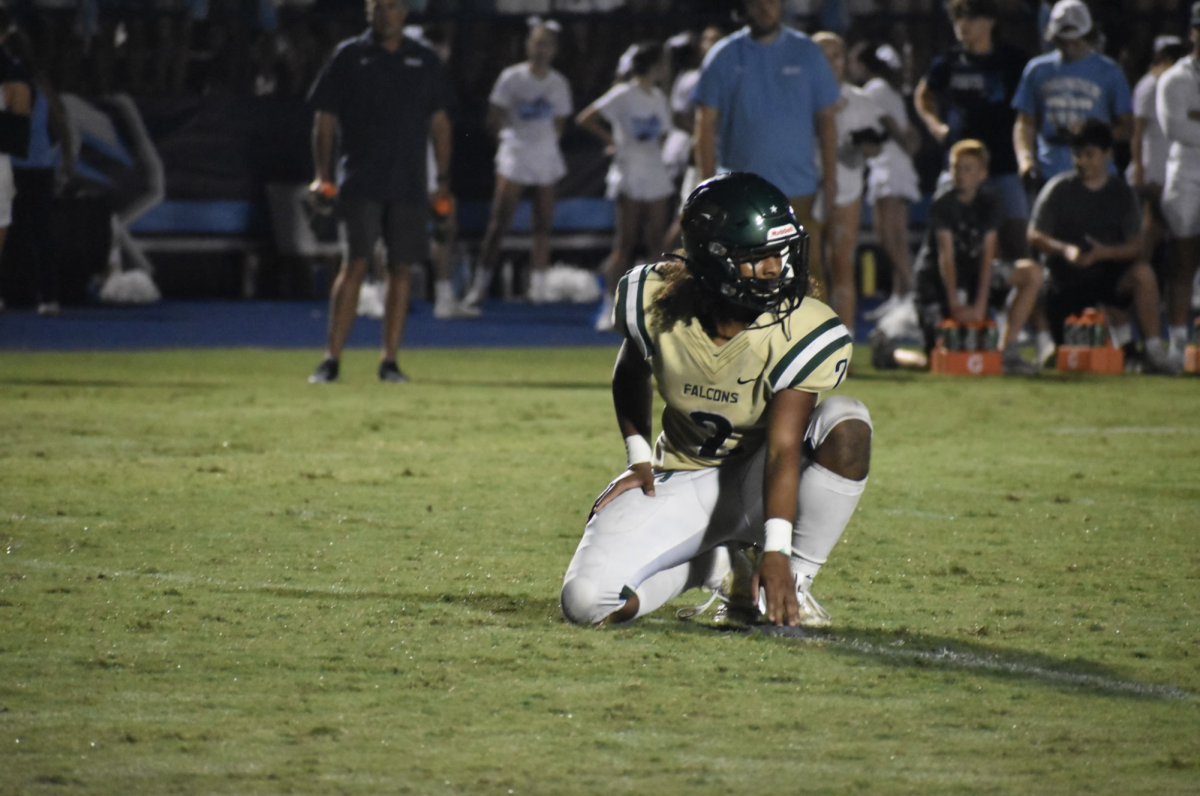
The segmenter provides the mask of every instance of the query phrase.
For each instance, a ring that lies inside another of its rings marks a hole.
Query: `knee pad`
[[[813,410],[805,436],[805,441],[814,449],[820,446],[834,427],[847,420],[860,420],[873,430],[872,422],[866,406],[857,399],[842,395],[833,395],[826,398]]]
[[[576,576],[563,584],[560,600],[560,606],[564,617],[574,625],[589,626],[594,625],[603,619],[606,612],[599,604],[598,589],[594,583],[586,578]]]

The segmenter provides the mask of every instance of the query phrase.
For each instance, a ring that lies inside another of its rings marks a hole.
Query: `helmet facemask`
[[[692,269],[705,286],[732,304],[759,312],[776,311],[788,312],[796,306],[803,297],[808,285],[808,235],[799,228],[795,233],[785,238],[758,246],[729,249],[719,241],[710,241],[702,252],[695,253],[690,259],[707,260],[707,267]],[[754,265],[774,256],[782,257],[780,273],[776,278],[743,275],[743,264],[749,263]]]

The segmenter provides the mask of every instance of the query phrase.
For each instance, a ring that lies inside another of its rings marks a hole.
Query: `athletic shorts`
[[[1119,295],[1117,287],[1119,282],[1135,264],[1132,260],[1113,261],[1101,261],[1084,269],[1072,269],[1067,273],[1052,273],[1046,288],[1046,313],[1051,326],[1051,331],[1056,341],[1061,344],[1064,324],[1067,317],[1089,307],[1110,306],[1124,307],[1129,305],[1132,297]]]
[[[519,143],[509,140],[503,140],[500,145],[495,156],[496,171],[499,175],[515,183],[528,186],[554,186],[567,172],[566,164],[557,141],[526,143]]]
[[[1191,179],[1171,172],[1164,187],[1161,202],[1161,211],[1172,234],[1178,238],[1190,238],[1200,236],[1200,179],[1195,176]]]
[[[562,607],[565,615],[576,624],[596,624],[623,605],[629,590],[635,591],[654,574],[685,564],[727,542],[763,545],[764,513],[763,500],[766,446],[762,444],[755,452],[719,467],[688,471],[662,471],[655,473],[655,496],[648,497],[637,488],[623,493],[590,518],[564,579]],[[871,425],[870,415],[861,401],[845,396],[829,396],[812,412],[804,440],[804,467],[831,430],[844,420],[857,419]],[[639,613],[647,613],[658,607],[643,602]]]
[[[377,241],[382,239],[386,250],[386,263],[390,273],[402,266],[427,261],[429,257],[429,207],[427,202],[384,202],[366,199],[341,198],[338,204],[338,212],[345,226],[349,261],[372,259]]]

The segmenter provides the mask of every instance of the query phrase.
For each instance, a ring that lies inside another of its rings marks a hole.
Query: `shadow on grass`
[[[800,640],[821,646],[836,654],[863,659],[897,668],[961,671],[1017,683],[1035,684],[1074,691],[1080,690],[1137,698],[1194,700],[1198,695],[1172,685],[1149,684],[1125,679],[1108,667],[1084,658],[1063,659],[1036,652],[1017,649],[999,649],[962,639],[866,628],[841,628],[822,630],[762,626],[733,632],[760,634],[784,641]]]

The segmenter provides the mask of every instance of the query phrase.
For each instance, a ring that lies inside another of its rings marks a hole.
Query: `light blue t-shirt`
[[[776,185],[789,198],[813,194],[817,188],[818,171],[815,159],[815,113],[834,104],[841,95],[832,71],[819,48],[807,35],[785,27],[772,43],[765,45],[752,40],[747,27],[718,42],[706,56],[694,97],[697,103],[717,110],[720,115],[717,137],[717,172],[742,171],[754,172]]]
[[[1112,125],[1119,115],[1132,112],[1130,89],[1121,68],[1111,59],[1094,52],[1079,60],[1064,63],[1058,50],[1030,60],[1012,101],[1013,108],[1033,115],[1038,125],[1037,155],[1041,176],[1046,179],[1072,169],[1070,151],[1066,136],[1088,119],[1100,119]]]

